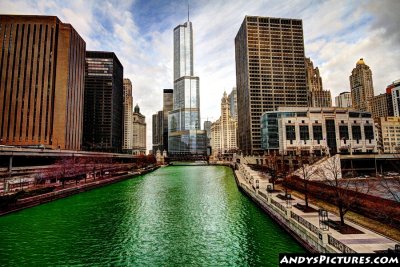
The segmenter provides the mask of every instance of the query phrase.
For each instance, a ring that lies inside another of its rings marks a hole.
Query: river
[[[250,200],[237,189],[231,168],[219,166],[172,166],[161,168],[149,174],[24,210],[0,218],[0,266],[48,266],[61,265],[102,266],[106,265],[119,266],[260,266],[277,266],[279,252],[306,252],[303,248]]]

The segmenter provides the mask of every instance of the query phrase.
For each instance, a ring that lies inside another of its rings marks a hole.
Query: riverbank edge
[[[296,233],[292,230],[285,224],[274,214],[272,213],[267,209],[262,204],[258,199],[254,197],[248,192],[243,188],[242,188],[235,171],[235,167],[231,164],[230,166],[234,175],[236,184],[239,190],[243,193],[248,197],[271,218],[284,230],[290,235],[304,248],[309,252],[312,253],[319,253],[319,251],[314,248],[310,245],[304,240]]]
[[[0,217],[29,208],[67,197],[73,195],[88,191],[125,180],[137,177],[138,176],[144,175],[156,170],[160,167],[158,166],[152,168],[134,173],[111,177],[107,179],[100,180],[94,181],[90,183],[75,186],[71,188],[63,189],[59,191],[53,192],[48,193],[24,199],[19,200],[15,206],[9,209],[4,211],[0,211]]]

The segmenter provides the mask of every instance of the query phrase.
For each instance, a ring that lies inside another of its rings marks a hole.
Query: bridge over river
[[[305,251],[294,239],[281,229],[252,202],[237,189],[231,168],[221,166],[170,166],[161,168],[152,173],[21,211],[0,218],[0,266],[30,266],[79,265],[102,266],[108,265],[131,266],[278,266],[278,253]]]

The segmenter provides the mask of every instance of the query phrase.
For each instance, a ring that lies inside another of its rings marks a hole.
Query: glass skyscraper
[[[168,116],[168,146],[170,154],[204,154],[206,151],[206,132],[200,129],[200,98],[199,77],[194,76],[193,59],[193,36],[192,23],[188,21],[182,25],[178,25],[174,30],[174,81],[173,104],[173,109]]]

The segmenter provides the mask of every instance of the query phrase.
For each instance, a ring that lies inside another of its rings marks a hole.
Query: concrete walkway
[[[257,196],[258,200],[262,201],[266,205],[273,205],[278,207],[285,213],[290,210],[290,217],[303,225],[310,233],[317,234],[320,230],[319,216],[318,212],[306,213],[294,207],[292,207],[298,203],[304,205],[304,201],[296,197],[292,196],[291,206],[286,203],[288,202],[277,197],[278,193],[268,193],[266,189],[269,184],[265,182],[265,178],[257,172],[253,171],[246,164],[240,164],[240,171],[236,171],[236,175],[239,182],[239,187],[242,183],[248,187],[243,189],[248,190]],[[357,234],[342,234],[331,228],[327,231],[329,243],[329,245],[333,247],[339,252],[372,253],[379,251],[387,251],[389,248],[394,249],[396,244],[400,243],[387,237],[372,231],[364,227],[347,220],[344,222],[363,233]],[[328,219],[335,221],[340,221],[340,218],[336,215],[332,213],[328,213]],[[320,208],[314,205],[309,205],[318,211]],[[257,190],[256,181],[258,180],[259,187]],[[280,194],[285,195],[282,191]]]

